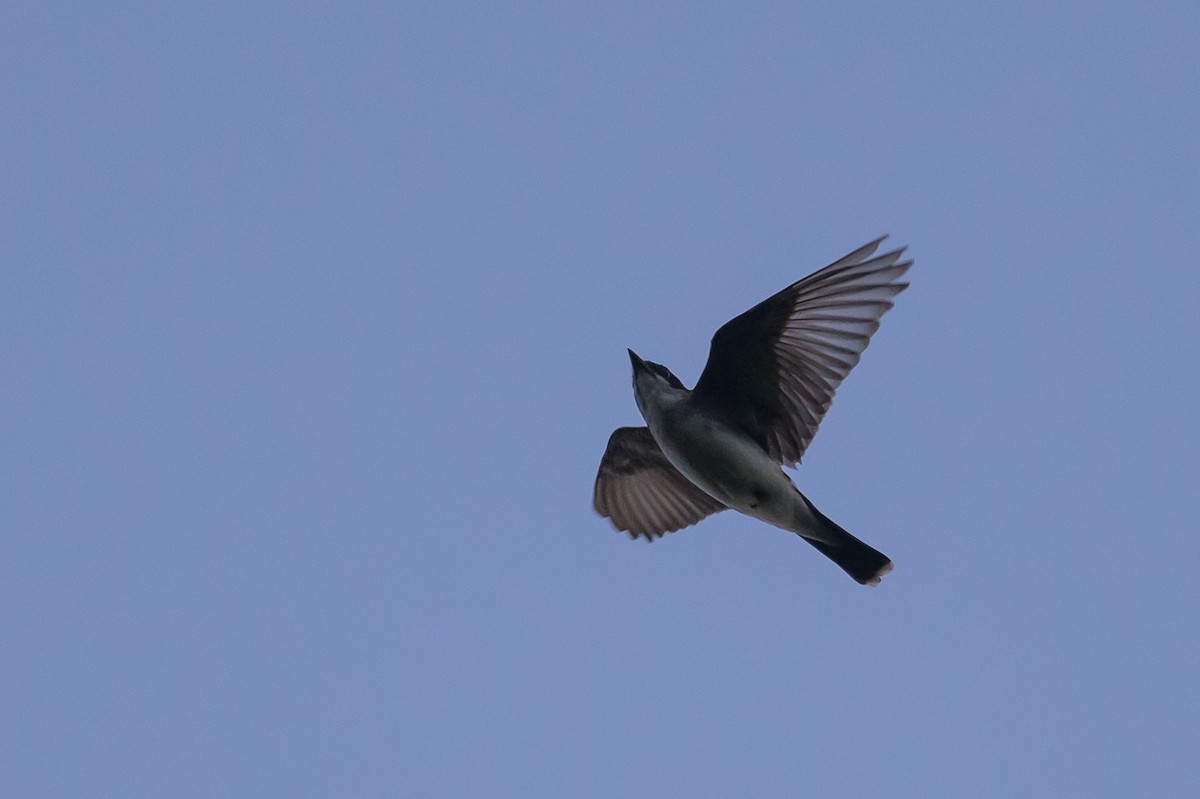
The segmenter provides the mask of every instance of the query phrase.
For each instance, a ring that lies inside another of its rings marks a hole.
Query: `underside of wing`
[[[694,485],[669,462],[646,427],[622,427],[613,432],[601,462],[594,489],[594,509],[602,516],[609,518],[617,529],[627,532],[634,538],[643,537],[649,540],[691,525],[714,513],[724,510],[726,506]]]
[[[836,389],[857,363],[893,299],[909,285],[896,281],[913,265],[911,260],[901,260],[903,248],[875,256],[884,236],[795,283],[724,325],[713,338],[709,359],[694,392],[697,398],[739,425],[780,463],[793,465],[800,460],[831,403]]]

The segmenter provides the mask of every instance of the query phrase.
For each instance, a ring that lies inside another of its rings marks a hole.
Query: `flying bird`
[[[894,299],[909,284],[898,282],[914,261],[901,260],[905,247],[875,255],[885,235],[802,279],[721,326],[712,339],[708,361],[694,389],[688,390],[670,370],[630,351],[635,399],[647,426],[618,428],[611,435],[594,485],[593,508],[621,531],[650,540],[696,523],[710,515],[730,508],[802,537],[861,584],[876,585],[893,566],[889,558],[830,521],[796,487],[780,466],[795,467],[815,434],[840,384],[857,363]]]

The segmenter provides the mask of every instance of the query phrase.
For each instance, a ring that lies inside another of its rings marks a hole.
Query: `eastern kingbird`
[[[914,261],[900,260],[905,248],[874,255],[885,235],[786,288],[722,326],[712,339],[708,361],[694,389],[689,391],[667,367],[642,359],[630,349],[636,403],[648,427],[619,427],[610,437],[594,486],[594,509],[632,537],[651,539],[693,524],[728,507],[801,536],[861,584],[875,585],[893,567],[890,559],[828,520],[794,485],[780,465],[795,466],[811,441],[839,385],[857,363],[893,299],[909,285],[898,281]]]

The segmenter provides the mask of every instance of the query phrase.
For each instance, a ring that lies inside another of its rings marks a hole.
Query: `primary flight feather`
[[[635,398],[647,427],[620,427],[611,435],[594,487],[594,509],[623,531],[650,539],[688,526],[729,507],[801,536],[859,582],[874,585],[892,568],[891,560],[824,517],[795,486],[780,466],[798,464],[830,405],[838,386],[855,366],[893,300],[909,284],[898,282],[914,261],[902,259],[904,247],[876,255],[883,236],[780,291],[722,326],[712,339],[708,361],[694,389],[689,391],[666,367],[642,359],[630,350]]]

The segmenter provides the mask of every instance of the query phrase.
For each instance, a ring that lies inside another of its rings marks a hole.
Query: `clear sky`
[[[965,4],[355,3],[7,3],[0,15],[0,795],[13,797],[420,796],[1200,796],[1200,424],[1200,100],[1200,12],[1194,2]],[[756,302],[883,232],[917,259],[905,292],[839,395],[794,479],[827,515],[895,560],[880,588],[864,589],[795,537],[729,512],[651,545],[626,539],[590,510],[594,473],[612,428],[638,423],[626,346],[695,382],[716,327]]]

